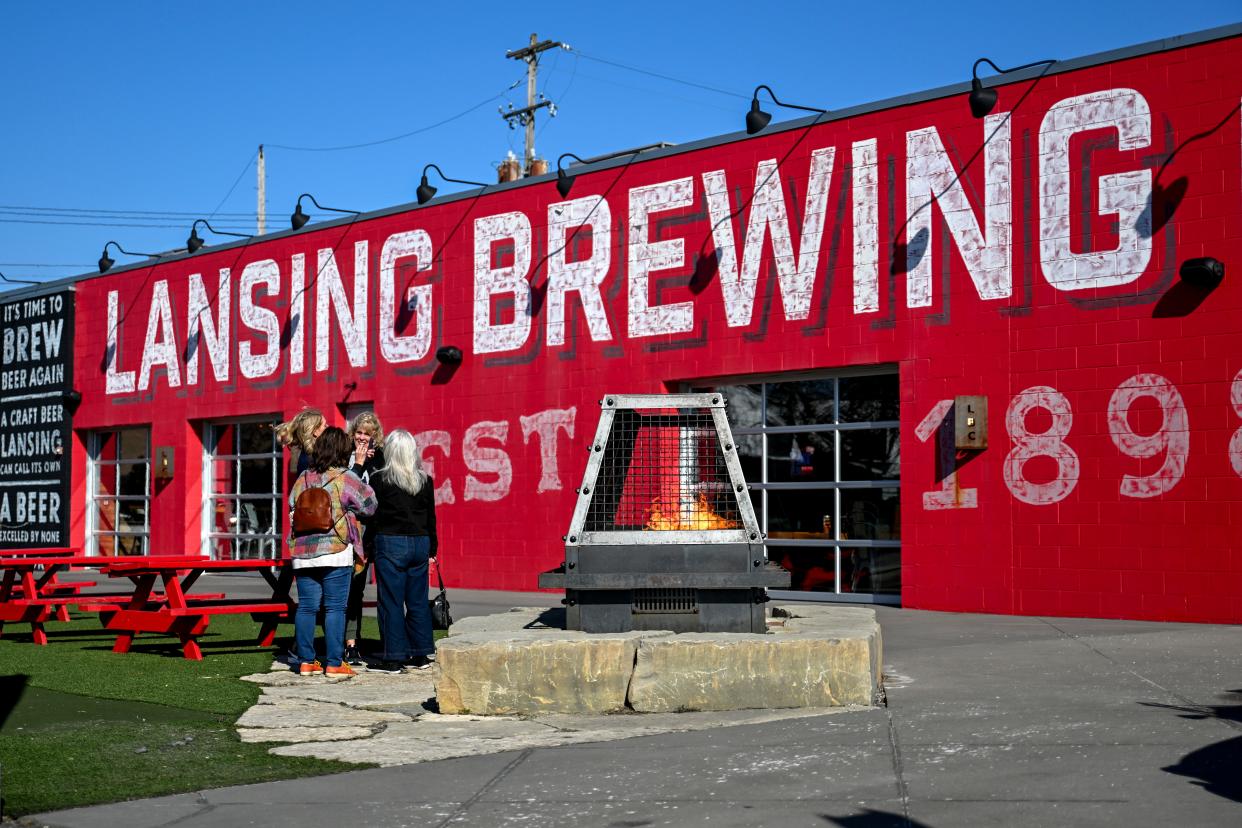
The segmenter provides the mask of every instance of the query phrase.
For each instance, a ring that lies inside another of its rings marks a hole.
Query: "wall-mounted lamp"
[[[570,175],[562,168],[562,163],[565,158],[573,158],[580,163],[585,163],[580,157],[572,153],[566,153],[561,154],[557,161],[557,182],[556,187],[558,192],[562,198],[568,197],[574,182],[575,176]]]
[[[448,345],[450,346],[442,346],[437,349],[435,354],[437,361],[446,366],[453,366],[460,365],[463,360],[463,354],[459,347]]]
[[[156,448],[154,470],[153,469],[154,477],[158,480],[170,480],[174,475],[174,449],[170,446],[162,446]]]
[[[581,158],[573,153],[563,153],[557,160],[557,189],[562,198],[568,197],[577,176],[571,175],[564,170],[562,163],[565,158],[573,158],[581,164],[590,164],[627,155],[636,155],[646,151],[674,146],[674,144],[667,142],[659,142],[639,147],[610,153],[586,159]]]
[[[204,241],[197,235],[197,226],[201,224],[213,233],[220,235],[228,235],[243,238],[252,238],[253,236],[245,234],[222,231],[217,231],[204,219],[199,219],[194,222],[192,226],[192,232],[186,243],[187,251],[191,255],[203,247]]]
[[[309,198],[318,209],[342,213],[351,213],[355,215],[360,214],[360,211],[351,210],[327,207],[320,205],[314,197],[310,193],[305,193],[299,196],[296,204],[295,211],[291,216],[291,225],[293,230],[299,230],[310,220],[310,216],[304,213],[301,206],[302,199]]]
[[[484,183],[466,180],[450,178],[444,175],[440,168],[434,164],[429,164],[424,167],[420,183],[416,191],[417,202],[421,205],[426,203],[434,197],[437,189],[429,184],[427,176],[427,172],[432,169],[436,171],[444,181],[467,184],[483,187],[489,186]]]
[[[2,273],[0,273],[0,279],[7,283],[16,284],[22,283],[32,285],[40,284],[40,282],[30,280],[9,278]]]
[[[62,394],[62,398],[64,409],[72,416],[79,407],[82,400],[82,393],[75,389],[71,389],[66,391]]]
[[[1182,280],[1193,285],[1203,287],[1214,287],[1222,281],[1225,272],[1224,263],[1212,257],[1200,257],[1186,260],[1181,265],[1179,269],[1179,275]]]
[[[122,254],[134,256],[145,256],[154,258],[160,255],[137,252],[125,251],[119,244],[114,241],[109,241],[105,245],[98,263],[98,267],[100,274],[104,273],[115,264],[114,260],[108,256],[108,247],[114,247]]]
[[[774,103],[783,107],[824,114],[828,114],[828,110],[820,108],[804,106],[780,101],[767,85],[758,85],[753,94],[750,109],[745,118],[747,134],[754,135],[766,127],[772,118],[771,114],[760,109],[758,95],[760,90],[766,90]]]
[[[983,118],[991,112],[997,102],[998,94],[996,88],[985,88],[977,75],[977,70],[981,64],[986,63],[999,74],[1005,74],[1041,65],[1051,66],[1057,60],[1041,60],[1008,69],[1003,69],[999,67],[988,58],[979,58],[972,67],[972,88],[969,94],[969,104],[973,117],[977,119]]]

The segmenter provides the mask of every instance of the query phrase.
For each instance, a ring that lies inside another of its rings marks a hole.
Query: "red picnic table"
[[[72,567],[105,569],[118,561],[146,559],[108,556],[88,556],[73,554],[74,550],[50,549],[48,554],[32,554],[26,551],[7,552],[0,559],[0,572],[4,573],[0,586],[0,635],[6,622],[30,623],[34,642],[39,645],[47,645],[47,639],[43,624],[54,616],[57,620],[69,621],[68,606],[89,603],[97,605],[114,604],[129,600],[129,593],[82,593],[82,587],[97,585],[92,581],[68,583],[57,581],[57,575]]]
[[[47,646],[47,634],[42,624],[50,620],[68,621],[68,607],[77,606],[79,610],[98,611],[127,604],[133,598],[133,592],[105,592],[82,590],[97,585],[96,581],[65,582],[56,580],[57,576],[70,568],[108,570],[112,565],[129,561],[150,561],[144,556],[84,555],[54,555],[8,555],[0,558],[0,572],[5,575],[0,582],[0,634],[4,633],[5,622],[29,623],[31,636],[39,646]],[[161,593],[155,593],[148,600],[162,603],[166,597]],[[204,600],[226,597],[219,594],[210,596],[198,596]]]
[[[214,560],[198,556],[152,556],[144,558],[130,558],[108,565],[106,572],[111,577],[128,577],[136,586],[129,601],[123,606],[83,606],[99,611],[104,628],[119,632],[113,650],[118,653],[128,652],[134,636],[141,631],[176,635],[181,639],[185,659],[202,660],[197,638],[207,629],[211,615],[248,614],[261,624],[257,642],[258,646],[271,646],[278,623],[292,622],[297,604],[288,596],[294,573],[288,562],[268,559]],[[251,572],[258,571],[272,587],[272,596],[266,602],[247,599],[231,599],[221,596],[186,596],[203,572]],[[164,601],[151,601],[156,579],[162,580]]]
[[[39,592],[41,596],[76,593],[88,586],[96,585],[96,581],[77,581],[68,583],[57,580],[57,572],[53,572],[49,578],[41,584]],[[80,549],[73,547],[62,547],[60,548],[23,549],[4,550],[1,554],[7,557],[59,557],[80,555]],[[57,610],[57,620],[69,621],[67,605],[61,605]],[[13,597],[22,597],[24,588],[19,582],[13,586]],[[4,621],[0,620],[0,632]]]

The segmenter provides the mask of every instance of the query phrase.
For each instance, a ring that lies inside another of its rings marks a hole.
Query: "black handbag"
[[[429,600],[430,611],[433,624],[433,630],[448,630],[452,623],[449,601],[447,597],[442,577],[440,564],[438,559],[434,559],[439,589],[439,593]]]

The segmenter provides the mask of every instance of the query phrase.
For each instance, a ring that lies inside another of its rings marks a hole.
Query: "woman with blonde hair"
[[[428,561],[436,556],[438,544],[434,500],[434,481],[422,470],[417,442],[407,430],[397,429],[389,434],[385,444],[385,465],[370,477],[378,505],[369,525],[375,539],[375,561],[378,591],[378,613],[383,647],[382,662],[371,668],[383,672],[400,672],[405,665],[420,670],[431,666],[434,647],[431,615],[428,602]]]
[[[375,534],[370,528],[370,520],[365,518],[360,521],[364,529],[363,542],[363,556],[355,563],[346,612],[345,660],[353,666],[360,666],[365,663],[357,643],[361,637],[364,593],[371,563],[374,559],[374,542]],[[384,464],[384,434],[382,425],[375,412],[365,411],[358,414],[349,425],[348,432],[353,451],[351,471],[364,482],[369,482],[371,478]],[[348,635],[352,624],[353,635]]]
[[[309,467],[311,455],[317,439],[327,426],[327,422],[319,409],[308,406],[288,421],[280,424],[276,427],[276,435],[281,444],[296,453],[296,470],[299,475]]]

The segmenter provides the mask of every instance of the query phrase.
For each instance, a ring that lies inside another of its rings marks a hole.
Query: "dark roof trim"
[[[1004,84],[1010,84],[1044,74],[1052,75],[1151,54],[1192,46],[1242,35],[1242,22],[1057,62],[1047,72],[1038,67],[1005,75]],[[450,194],[436,198],[424,205],[412,202],[344,218],[309,225],[297,231],[288,230],[266,234],[260,237],[203,248],[207,252],[218,252],[307,232],[309,228],[318,231],[453,202],[473,199],[496,192],[556,181],[555,171],[547,174]],[[809,116],[771,126],[763,134],[768,135],[804,128],[816,123],[827,123],[893,108],[920,103],[969,92],[971,84],[967,81],[833,111],[826,115]],[[743,130],[642,153],[638,156],[626,156],[590,164],[574,165],[575,176],[658,158],[668,157],[743,140],[748,137]],[[79,281],[97,278],[102,274],[88,273],[0,294],[0,300],[7,301],[61,290]],[[108,275],[184,260],[193,257],[183,254],[154,262],[150,260],[112,268]]]

